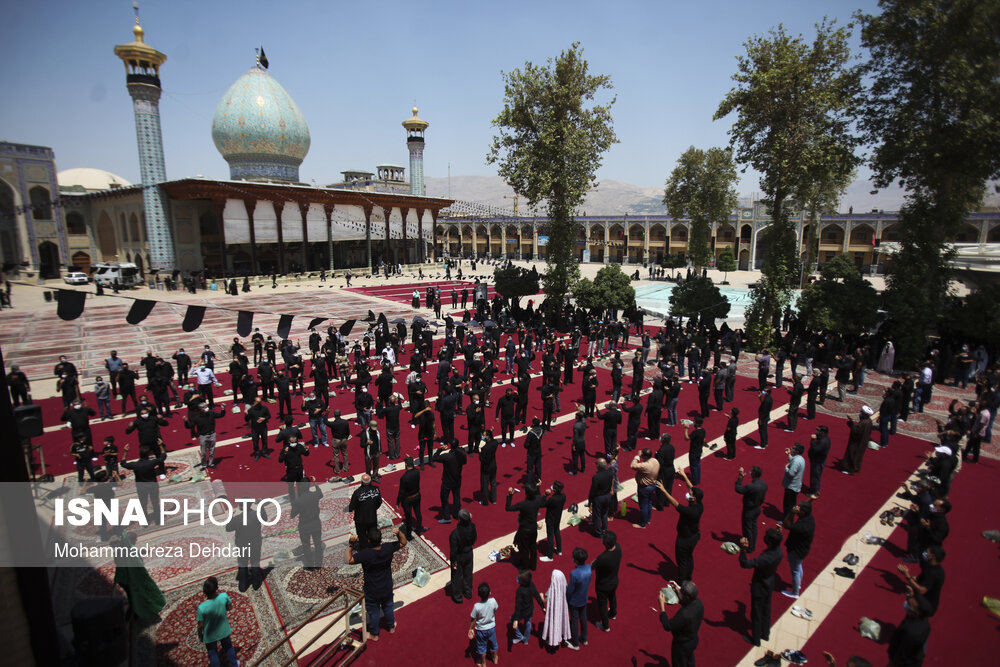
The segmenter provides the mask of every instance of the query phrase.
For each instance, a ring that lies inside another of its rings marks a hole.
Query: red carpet
[[[966,464],[952,484],[950,498],[954,508],[949,515],[950,533],[944,545],[946,557],[943,563],[946,579],[937,614],[932,618],[925,665],[984,665],[994,662],[1000,639],[998,619],[981,606],[983,596],[1000,597],[1000,561],[997,557],[997,545],[982,538],[982,531],[1000,527],[996,512],[984,492],[994,484],[1000,467],[996,461],[983,459],[979,465]],[[878,666],[887,662],[887,647],[892,631],[904,617],[903,602],[904,583],[896,568],[902,562],[906,541],[905,529],[897,527],[888,543],[877,554],[806,645],[804,651],[812,663],[822,659],[822,651],[832,651],[842,665],[851,654],[862,656]],[[858,631],[858,622],[863,615],[876,620],[884,627],[878,643],[861,637]],[[919,565],[909,564],[910,573],[919,573]]]
[[[420,295],[421,307],[426,308],[426,291],[430,286],[441,290],[441,298],[443,309],[447,310],[451,308],[451,294],[452,288],[458,292],[459,306],[461,305],[461,293],[463,289],[469,289],[468,305],[470,309],[474,308],[473,297],[473,289],[475,284],[474,280],[461,280],[439,281],[434,280],[409,283],[377,285],[365,287],[348,288],[349,291],[408,304],[412,302],[412,294],[415,289]],[[493,284],[487,284],[488,299],[492,299],[496,294]],[[492,277],[492,267],[489,272]]]
[[[765,515],[767,524],[777,521],[781,497],[780,481],[785,458],[782,450],[796,440],[794,435],[779,431],[771,435],[771,445],[765,452],[740,446],[736,463],[708,456],[703,465],[706,510],[702,522],[702,539],[696,552],[695,578],[707,609],[697,656],[701,664],[721,665],[735,664],[750,647],[740,636],[748,632],[749,572],[740,569],[735,556],[726,555],[718,546],[739,533],[740,497],[731,490],[737,466],[762,465],[770,487]],[[650,529],[638,530],[628,523],[637,519],[636,504],[629,502],[628,517],[613,522],[610,528],[618,534],[625,561],[621,571],[618,617],[608,635],[590,626],[589,645],[578,653],[560,650],[554,658],[537,646],[516,648],[511,655],[502,650],[502,660],[516,659],[518,664],[608,664],[609,651],[617,654],[613,664],[662,664],[669,653],[670,638],[663,631],[651,607],[656,607],[656,591],[677,575],[672,556],[676,514],[670,509],[655,514]],[[900,435],[893,440],[892,452],[869,452],[862,475],[850,479],[829,468],[825,473],[823,498],[814,505],[818,523],[817,540],[805,564],[805,586],[836,553],[846,538],[858,529],[918,463],[927,443]],[[449,659],[461,659],[468,643],[464,636],[471,604],[456,605],[441,591],[402,610],[400,630],[393,638],[370,647],[363,656],[361,665],[397,658],[403,645],[408,655],[429,655],[442,650],[441,640],[445,638]],[[553,563],[540,563],[535,582],[542,591],[547,588],[553,566],[571,570],[570,552],[576,545],[587,549],[591,560],[600,550],[599,544],[585,523],[582,528],[563,530],[564,554]],[[475,581],[489,581],[502,608],[499,618],[506,619],[513,602],[516,570],[510,563],[499,563],[478,574]],[[482,541],[514,530],[514,516],[475,506],[472,511]],[[830,463],[835,463],[843,449],[845,428],[841,420],[823,416],[814,423],[804,422],[798,435],[803,438],[818,423],[830,425],[836,445]],[[585,497],[590,478],[568,478],[567,493],[572,502]],[[785,611],[792,602],[776,593],[773,603],[773,619]],[[426,626],[414,620],[433,617],[440,632],[426,633]],[[434,528],[428,536],[439,544],[445,537]],[[786,564],[778,571],[782,582],[790,581]],[[620,456],[621,466],[626,469],[631,456]],[[538,628],[544,616],[539,610],[534,617]],[[501,643],[506,642],[506,630],[500,629]],[[672,429],[677,440],[680,429]],[[597,613],[587,614],[592,622]]]

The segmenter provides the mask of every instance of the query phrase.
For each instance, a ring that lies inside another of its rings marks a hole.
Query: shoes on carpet
[[[767,650],[761,658],[754,662],[755,667],[780,667],[781,663],[780,657],[771,650]]]
[[[794,604],[791,610],[792,615],[805,620],[812,620],[813,614],[809,609]]]
[[[571,649],[569,650],[579,651],[580,647],[569,642],[566,643],[566,648]]]
[[[795,665],[804,665],[807,661],[806,656],[801,651],[795,650],[787,649],[781,653],[781,657]]]
[[[538,560],[542,562],[552,562],[553,558],[545,556],[540,556],[539,555]]]
[[[845,567],[838,567],[834,569],[834,573],[842,577],[852,579],[856,579],[856,573],[849,568]]]
[[[851,566],[855,566],[859,562],[859,558],[856,554],[850,553],[842,560],[848,565]]]
[[[790,589],[786,589],[782,591],[782,595],[783,595],[792,599],[799,599],[799,594],[794,591]]]

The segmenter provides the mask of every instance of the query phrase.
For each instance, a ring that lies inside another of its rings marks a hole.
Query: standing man
[[[140,448],[139,459],[134,462],[126,461],[129,445],[125,444],[123,448],[121,467],[133,471],[137,495],[144,513],[151,524],[159,523],[160,516],[160,501],[157,474],[157,469],[165,462],[165,454],[161,454],[155,458],[151,458],[152,450],[148,448]]]
[[[704,511],[703,502],[704,491],[693,486],[682,469],[678,471],[688,488],[687,497],[688,505],[681,505],[679,501],[671,495],[662,482],[657,481],[657,487],[678,513],[678,519],[675,544],[675,560],[678,570],[678,581],[690,581],[693,575],[694,565],[694,550],[700,538],[700,519]]]
[[[606,406],[606,412],[603,413],[597,412],[597,417],[604,422],[603,431],[603,437],[606,455],[612,453],[617,448],[617,429],[621,421],[621,413],[614,402],[609,402]]]
[[[644,448],[639,455],[635,456],[630,466],[635,473],[640,514],[639,528],[646,528],[651,520],[653,503],[653,497],[656,491],[656,482],[659,476],[660,464],[653,456],[652,451],[648,448]]]
[[[310,391],[307,398],[301,406],[301,410],[308,416],[309,424],[312,436],[311,444],[313,447],[320,446],[329,446],[327,438],[325,414],[327,410],[326,406],[317,396],[315,391]]]
[[[217,439],[216,428],[216,420],[223,418],[225,414],[224,408],[219,408],[218,413],[210,408],[210,404],[202,403],[199,411],[185,419],[184,423],[185,427],[193,429],[198,438],[201,452],[201,460],[200,464],[202,468],[215,468],[214,451]]]
[[[614,500],[614,477],[612,471],[608,469],[606,459],[599,457],[595,463],[597,469],[592,479],[590,490],[588,496],[588,504],[591,510],[595,535],[601,537],[607,529],[608,517],[613,508]]]
[[[795,443],[792,448],[784,450],[789,460],[785,468],[782,483],[784,489],[783,504],[783,513],[786,517],[796,504],[798,494],[802,489],[802,483],[805,467],[805,462],[803,457],[804,447],[799,443]]]
[[[556,480],[549,489],[545,490],[543,505],[546,509],[545,522],[549,555],[538,558],[544,562],[551,562],[556,554],[561,555],[562,549],[561,532],[560,528],[563,511],[566,501],[566,496],[563,492],[564,486],[561,481]]]
[[[586,446],[585,435],[587,427],[585,413],[579,410],[576,414],[576,419],[573,426],[573,431],[571,449],[571,464],[572,468],[569,473],[571,476],[585,471],[586,455]]]
[[[689,425],[684,425],[684,438],[690,442],[689,451],[689,465],[691,469],[691,475],[692,483],[696,486],[700,484],[701,478],[701,460],[706,439],[706,434],[703,424],[703,418],[697,415],[694,419],[694,431],[689,433]]]
[[[449,560],[451,567],[451,579],[452,599],[457,604],[461,604],[464,598],[472,600],[473,570],[473,550],[478,537],[476,527],[468,510],[463,509],[458,512],[458,524],[449,536]]]
[[[727,416],[727,422],[724,433],[724,440],[726,448],[726,460],[734,460],[736,456],[736,442],[739,423],[740,408],[733,406]]]
[[[748,559],[749,545],[747,538],[741,538],[740,543],[741,549],[739,560],[741,568],[754,570],[751,581],[751,630],[750,641],[755,646],[760,646],[761,641],[768,641],[771,623],[771,606],[775,574],[782,559],[781,548],[782,537],[779,529],[773,527],[764,534],[765,551],[755,559]]]
[[[855,475],[861,471],[864,455],[870,439],[873,426],[871,418],[874,411],[867,405],[863,405],[858,421],[848,418],[847,422],[850,431],[843,461],[843,473],[849,475]]]
[[[694,653],[699,641],[698,634],[704,615],[704,604],[698,597],[698,589],[694,582],[686,581],[679,584],[670,581],[669,586],[673,587],[679,596],[680,608],[672,619],[666,613],[667,603],[666,598],[662,592],[659,595],[659,618],[664,630],[671,632],[673,636],[670,663],[671,667],[695,667]]]
[[[361,478],[361,484],[352,494],[348,507],[358,538],[358,549],[367,548],[369,531],[373,528],[377,529],[378,521],[378,509],[384,504],[379,487],[372,484],[372,477],[365,473]]]
[[[617,600],[616,593],[619,582],[619,570],[622,559],[622,549],[617,543],[617,535],[611,531],[606,531],[602,537],[602,543],[605,549],[592,563],[592,570],[595,582],[595,589],[599,619],[595,626],[605,632],[610,632],[610,619],[614,619],[617,615]]]
[[[203,360],[201,365],[195,370],[188,374],[196,377],[197,390],[207,402],[209,407],[214,407],[214,397],[213,386],[221,386],[216,377],[212,368]],[[124,410],[124,399],[125,397],[123,393],[123,412]]]
[[[124,363],[122,359],[117,356],[117,351],[113,349],[110,353],[110,357],[105,360],[105,367],[109,374],[109,378],[112,394],[118,394],[118,379]]]
[[[773,400],[769,388],[765,387],[761,391],[759,398],[758,419],[758,444],[754,447],[761,450],[766,449],[768,442],[767,426],[770,421],[770,415],[773,404]]]
[[[525,484],[536,484],[540,483],[542,476],[542,453],[541,438],[543,432],[539,418],[535,417],[532,421],[532,425],[527,434],[524,445],[526,454]]]
[[[304,491],[300,490],[292,505],[290,517],[298,516],[298,531],[303,551],[302,558],[304,570],[319,569],[322,564],[324,547],[321,536],[322,526],[319,503],[324,494],[316,482],[315,477],[311,477]]]
[[[516,423],[515,416],[517,404],[517,399],[515,398],[511,387],[507,387],[504,396],[497,401],[495,418],[499,418],[501,427],[501,436],[504,448],[508,444],[514,446],[513,437]]]
[[[572,558],[576,568],[571,572],[566,592],[566,596],[569,610],[571,639],[567,642],[567,648],[574,650],[579,650],[581,643],[586,646],[588,626],[586,611],[588,600],[588,592],[592,575],[592,567],[586,563],[588,554],[583,548],[578,547],[573,550]]]
[[[252,455],[256,461],[262,456],[269,458],[270,454],[268,449],[267,442],[268,422],[271,416],[268,407],[263,404],[260,396],[254,397],[254,404],[249,408],[245,414],[245,419],[250,427],[250,433],[253,449]]]
[[[629,398],[630,402],[628,406],[623,407],[623,411],[628,415],[627,420],[627,429],[626,442],[623,448],[626,451],[632,451],[636,448],[637,435],[640,425],[643,408],[639,401],[639,397],[637,393],[633,393]]]
[[[809,552],[815,533],[815,519],[812,515],[812,509],[811,502],[806,500],[795,505],[783,521],[782,526],[789,531],[786,540],[786,548],[788,561],[793,583],[792,588],[783,590],[782,594],[795,600],[800,596],[803,573],[802,562]]]
[[[289,498],[294,504],[296,497],[301,493],[301,484],[304,480],[304,466],[303,457],[309,455],[309,448],[299,441],[299,434],[297,430],[290,433],[279,455],[278,462],[285,465],[286,471],[285,478],[288,485],[288,492]]]
[[[518,554],[519,569],[525,569],[534,571],[537,567],[537,520],[538,511],[543,502],[534,483],[529,482],[524,485],[525,499],[515,504],[511,504],[516,489],[509,488],[505,503],[506,512],[518,512],[517,523],[517,530],[514,537],[513,542]]]
[[[381,452],[381,439],[378,430],[378,422],[373,419],[368,424],[367,429],[363,429],[359,434],[360,442],[365,463],[365,469],[367,474],[376,481],[380,480],[379,467]]]
[[[801,375],[794,373],[792,387],[789,389],[790,397],[787,416],[787,425],[786,432],[794,432],[797,426],[798,416],[798,411],[801,403],[801,399],[804,392],[804,387],[801,381]]]
[[[399,488],[396,502],[396,506],[402,508],[404,515],[404,520],[402,528],[408,540],[412,538],[413,532],[421,533],[428,529],[422,525],[422,518],[420,504],[421,497],[420,486],[420,471],[415,468],[412,457],[406,457],[404,461],[405,471],[400,479]]]
[[[757,534],[757,521],[761,513],[767,490],[767,484],[761,479],[762,471],[761,466],[753,466],[750,471],[751,481],[747,484],[743,485],[744,473],[744,468],[740,466],[735,486],[735,491],[742,496],[741,526],[742,536],[747,540],[750,552],[755,549]]]
[[[438,520],[439,524],[450,524],[453,518],[457,518],[461,505],[461,492],[462,470],[468,459],[466,453],[459,447],[457,439],[453,439],[448,442],[448,449],[439,449],[432,457],[432,461],[440,462],[442,466],[442,476],[440,493],[441,509]],[[453,499],[449,507],[449,497]]]
[[[811,437],[808,455],[810,468],[809,491],[813,499],[819,498],[821,486],[821,478],[831,446],[827,425],[820,425]]]
[[[25,373],[21,371],[18,364],[11,365],[11,370],[7,375],[7,380],[14,408],[23,404],[28,405],[32,403],[30,396],[30,383]]]
[[[361,564],[363,573],[363,588],[368,626],[369,638],[377,641],[379,636],[381,620],[384,616],[390,635],[395,632],[394,602],[392,572],[393,555],[407,544],[408,540],[402,530],[397,528],[394,533],[398,540],[382,544],[382,532],[375,528],[368,533],[368,548],[357,550],[358,538],[351,535],[344,560],[348,564]]]
[[[497,472],[496,453],[500,443],[494,438],[492,430],[486,430],[486,441],[479,452],[480,476],[480,505],[496,504],[497,484],[496,478]]]
[[[349,467],[349,457],[347,444],[350,437],[350,430],[348,422],[342,418],[340,409],[334,409],[334,420],[326,420],[326,425],[330,427],[330,431],[333,469],[334,475],[342,475],[347,474]]]

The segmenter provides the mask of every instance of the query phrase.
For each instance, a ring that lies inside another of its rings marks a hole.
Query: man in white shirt
[[[208,403],[210,407],[214,407],[213,386],[221,386],[213,372],[204,361],[199,367],[191,371],[188,375],[196,377],[197,390]]]

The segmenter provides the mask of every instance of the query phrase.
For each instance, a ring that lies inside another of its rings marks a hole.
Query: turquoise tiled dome
[[[272,180],[298,182],[298,169],[310,146],[310,134],[302,113],[286,90],[262,68],[254,67],[234,82],[220,101],[213,118],[212,135],[216,147],[230,166],[231,179],[254,180]]]

